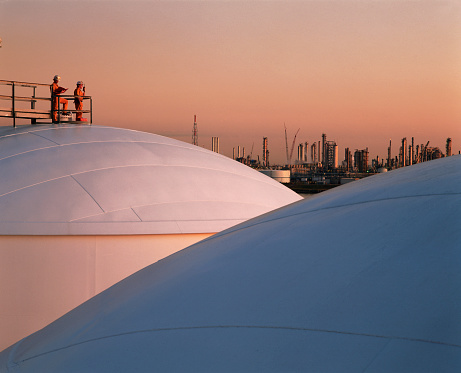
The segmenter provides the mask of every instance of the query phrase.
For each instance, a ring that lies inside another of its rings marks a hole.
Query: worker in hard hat
[[[59,75],[55,75],[53,79],[53,83],[50,87],[52,95],[52,106],[53,118],[53,122],[58,122],[57,117],[59,107],[59,103],[63,103],[63,113],[61,114],[67,115],[68,100],[58,97],[63,92],[67,91],[67,88],[60,87],[58,84],[61,78]]]
[[[74,97],[75,95],[74,101],[76,112],[76,121],[84,121],[88,120],[86,118],[82,118],[83,102],[82,96],[85,96],[85,87],[82,81],[78,81],[76,84],[76,88],[74,91]]]

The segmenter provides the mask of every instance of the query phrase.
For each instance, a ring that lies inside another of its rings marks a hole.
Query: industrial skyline
[[[392,151],[392,139],[390,139],[385,155],[373,155],[368,146],[361,148],[353,148],[342,145],[344,158],[340,158],[339,144],[334,140],[327,140],[327,134],[322,133],[321,140],[311,142],[307,141],[296,142],[300,127],[296,132],[292,140],[288,140],[287,129],[285,125],[285,145],[286,157],[285,162],[270,162],[270,156],[269,137],[263,135],[261,152],[254,151],[256,142],[252,142],[250,154],[245,153],[245,146],[240,144],[232,146],[231,154],[222,151],[222,154],[250,165],[252,161],[260,167],[292,165],[313,164],[332,169],[343,166],[349,169],[351,164],[355,165],[355,158],[359,158],[359,170],[368,167],[385,167],[389,169],[401,167],[459,153],[461,150],[453,151],[452,137],[445,137],[445,146],[429,146],[431,140],[425,140],[421,144],[415,143],[415,137],[411,137],[411,144],[407,145],[406,137],[401,138],[401,147],[394,147],[397,151]],[[197,136],[198,130],[197,115],[194,116],[192,144],[208,148],[217,153],[221,153],[219,145],[220,138],[214,135],[211,139],[211,146],[199,144]],[[294,150],[297,144],[297,158],[293,158]],[[350,156],[354,151],[354,157]]]
[[[356,149],[345,147],[343,152],[344,156],[340,156],[339,146],[335,141],[327,140],[326,134],[322,134],[322,140],[315,141],[311,144],[307,141],[299,143],[297,147],[297,156],[296,160],[289,156],[286,162],[278,163],[270,163],[270,156],[269,137],[263,137],[262,142],[261,157],[258,152],[253,153],[254,141],[250,155],[245,153],[245,147],[240,145],[233,147],[232,158],[241,162],[259,167],[284,166],[315,165],[322,168],[331,169],[343,168],[347,170],[355,169],[362,172],[372,168],[376,169],[384,167],[388,169],[398,168],[407,166],[460,153],[459,151],[454,153],[452,147],[452,137],[446,138],[445,147],[429,146],[431,140],[415,145],[415,138],[411,137],[411,143],[408,145],[406,137],[401,139],[401,145],[394,146],[394,152],[392,149],[392,140],[389,140],[389,144],[386,157],[375,156],[375,157],[370,156],[370,152],[368,147],[361,149]],[[212,137],[212,143],[211,150],[219,153],[219,137]]]

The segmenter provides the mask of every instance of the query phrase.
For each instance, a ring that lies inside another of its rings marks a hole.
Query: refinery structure
[[[254,143],[251,148],[250,154],[246,154],[244,146],[237,146],[232,149],[232,159],[256,169],[280,182],[287,184],[298,192],[317,192],[371,175],[453,155],[452,150],[452,139],[447,137],[444,152],[438,147],[429,147],[430,141],[416,145],[413,136],[410,143],[404,137],[397,148],[398,155],[393,156],[392,140],[389,140],[386,160],[378,157],[371,159],[368,148],[362,149],[351,149],[347,147],[344,150],[344,158],[340,163],[339,147],[336,141],[327,139],[327,135],[323,133],[320,140],[310,143],[306,141],[298,144],[297,151],[297,158],[293,160],[296,139],[301,129],[297,130],[290,145],[288,139],[286,125],[285,130],[286,165],[278,165],[270,163],[269,137],[262,137],[262,156],[253,157]],[[194,114],[193,135],[192,143],[198,146],[197,137],[198,125]],[[211,150],[219,153],[219,137],[212,137]]]
[[[344,158],[340,163],[339,146],[335,140],[327,140],[327,135],[323,133],[320,140],[310,143],[306,141],[298,144],[297,149],[297,159],[292,159],[297,136],[301,129],[297,130],[290,145],[288,139],[286,125],[285,128],[285,139],[286,161],[285,165],[271,164],[269,156],[269,137],[262,137],[262,156],[253,157],[254,143],[252,145],[250,154],[245,153],[245,147],[239,145],[232,148],[232,159],[258,169],[278,169],[282,168],[291,169],[295,172],[304,169],[320,171],[329,171],[367,173],[375,173],[382,169],[391,170],[452,155],[452,139],[447,137],[445,147],[442,151],[439,147],[429,146],[430,142],[415,144],[414,136],[409,143],[406,137],[402,139],[397,149],[397,155],[393,156],[392,139],[389,143],[386,160],[378,157],[371,159],[368,148],[362,149],[352,149],[347,146],[344,150]],[[192,144],[198,146],[198,127],[196,115],[194,116]],[[219,137],[212,137],[211,150],[219,154]]]
[[[326,134],[322,134],[322,140],[316,141],[311,144],[309,142],[299,143],[297,150],[297,159],[292,162],[292,151],[288,151],[287,144],[287,165],[274,165],[269,162],[269,142],[268,137],[263,137],[262,146],[262,159],[253,159],[251,155],[245,155],[245,148],[240,146],[233,149],[233,159],[256,169],[291,187],[296,191],[309,193],[323,191],[332,187],[379,173],[445,157],[452,156],[452,138],[446,138],[445,152],[437,147],[431,147],[429,141],[425,144],[415,144],[413,136],[409,144],[406,138],[402,139],[397,151],[398,155],[392,157],[392,140],[389,141],[388,154],[387,159],[370,159],[368,148],[352,150],[346,147],[344,151],[344,160],[340,162],[339,149],[338,144],[334,141],[327,140]],[[219,138],[213,138],[214,142],[219,142]]]
[[[406,138],[401,139],[401,144],[398,148],[398,155],[392,157],[392,140],[389,141],[388,154],[387,159],[382,159],[378,157],[371,159],[368,148],[352,150],[346,146],[343,161],[340,162],[339,148],[336,141],[327,140],[327,135],[322,133],[322,139],[311,144],[307,141],[299,144],[297,148],[297,158],[293,161],[292,156],[294,147],[292,146],[289,152],[287,142],[287,161],[285,165],[272,165],[269,161],[269,156],[268,137],[263,137],[262,148],[262,160],[258,159],[254,159],[249,155],[245,157],[245,148],[238,146],[236,151],[234,147],[233,159],[256,168],[284,167],[297,168],[305,168],[329,170],[335,170],[353,172],[376,172],[381,168],[385,168],[388,170],[399,168],[452,155],[452,139],[447,137],[444,152],[438,147],[429,147],[430,141],[425,144],[415,144],[413,136],[409,144]]]

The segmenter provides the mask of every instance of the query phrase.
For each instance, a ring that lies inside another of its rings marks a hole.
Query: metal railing
[[[52,103],[51,114],[52,118],[55,112],[58,120],[53,123],[82,123],[82,121],[72,120],[68,120],[68,116],[64,115],[64,111],[59,103],[56,110],[53,105],[53,100],[63,98],[68,100],[70,105],[73,100],[78,97],[79,100],[85,101],[89,101],[89,110],[83,110],[69,109],[69,108],[65,110],[66,113],[70,113],[70,115],[79,113],[84,114],[89,114],[89,117],[85,123],[90,124],[92,123],[92,96],[83,96],[65,95],[59,94],[61,95],[52,95],[51,101]]]
[[[0,94],[0,101],[10,101],[10,107],[4,108],[0,107],[0,117],[8,117],[13,119],[13,126],[16,127],[16,119],[31,119],[31,124],[44,123],[83,123],[92,124],[92,96],[58,95],[55,96],[50,93],[50,84],[35,83],[3,80],[0,80],[0,86],[11,86],[11,94]],[[68,99],[70,106],[76,97],[85,101],[89,101],[89,110],[75,110],[71,109],[65,110],[71,115],[64,115],[59,103],[56,110],[53,104],[55,99],[63,98]],[[77,113],[90,114],[86,122],[72,120],[72,116]],[[37,90],[40,88],[46,88],[51,96],[45,97],[37,97]],[[17,91],[23,88],[28,88],[32,89],[32,95],[18,95]],[[36,108],[39,103],[43,103],[42,108]],[[56,114],[56,121],[53,120],[54,114]],[[46,122],[37,122],[42,119]]]

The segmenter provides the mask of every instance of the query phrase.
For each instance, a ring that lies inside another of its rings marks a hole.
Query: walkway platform
[[[83,100],[84,106],[90,107],[84,110],[74,110],[70,108],[73,105],[74,95],[59,95],[60,98],[68,99],[69,104],[68,115],[63,115],[62,109],[60,104],[56,112],[57,121],[53,122],[53,107],[52,103],[54,98],[51,92],[49,84],[35,83],[4,80],[0,80],[0,117],[12,118],[14,128],[16,125],[16,119],[30,119],[31,124],[44,123],[61,123],[92,124],[92,96],[78,96]],[[76,121],[76,115],[78,113],[88,116],[87,121]],[[10,103],[5,106],[2,102]],[[38,90],[41,96],[36,95]]]

